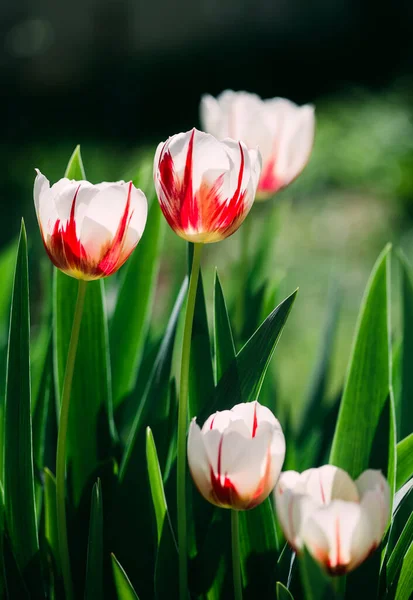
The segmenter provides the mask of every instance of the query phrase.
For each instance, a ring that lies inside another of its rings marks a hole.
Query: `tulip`
[[[287,471],[281,474],[275,490],[275,495],[278,517],[286,538],[293,549],[299,553],[305,545],[315,559],[332,575],[341,575],[353,570],[365,560],[379,545],[386,530],[390,514],[390,487],[380,471],[372,470],[365,470],[355,482],[345,471],[332,465],[326,465],[319,468],[307,470],[300,474],[294,471]]]
[[[69,276],[86,281],[97,279],[111,275],[123,265],[139,241],[145,228],[147,213],[147,201],[143,192],[135,188],[131,182],[102,183],[94,185],[86,181],[76,181],[63,178],[50,187],[50,183],[38,169],[34,187],[34,200],[39,225],[45,248],[53,264]]]
[[[190,242],[209,243],[220,241],[234,233],[245,219],[253,203],[261,170],[261,158],[259,152],[255,149],[248,150],[244,143],[226,139],[220,142],[208,134],[192,129],[191,131],[174,135],[158,146],[154,161],[154,180],[156,190],[162,211],[171,228],[181,237]]]
[[[239,510],[251,509],[265,500],[275,485],[281,470],[285,454],[285,439],[279,422],[269,409],[256,402],[239,404],[228,410],[217,412],[209,417],[201,429],[194,418],[190,425],[188,440],[188,459],[190,471],[195,484],[201,494],[211,503],[221,507]]]
[[[235,92],[228,90],[223,92],[216,98],[209,95],[202,96],[200,111],[202,127],[208,132],[220,139],[227,137],[242,140],[250,149],[258,146],[262,155],[263,167],[258,187],[257,198],[264,199],[290,184],[301,172],[308,162],[313,145],[315,124],[314,107],[310,105],[298,106],[287,99],[279,98],[263,100],[256,95],[245,92]]]

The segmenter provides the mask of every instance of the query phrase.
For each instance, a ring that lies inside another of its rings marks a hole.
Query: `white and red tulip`
[[[102,183],[94,185],[86,181],[77,181],[64,178],[51,186],[46,177],[38,171],[34,186],[34,201],[39,225],[45,248],[53,264],[68,275],[83,280],[93,280],[111,275],[123,265],[141,238],[145,227],[147,215],[147,201],[143,192],[135,188],[131,182]]]
[[[243,141],[250,148],[259,147],[262,156],[263,166],[256,198],[264,198],[273,194],[290,184],[301,172],[308,162],[313,145],[315,124],[314,107],[310,105],[298,106],[289,100],[281,98],[262,100],[259,96],[245,92],[234,92],[228,89],[215,98],[209,95],[203,96],[200,109],[202,128],[219,139],[229,137]]]
[[[233,234],[245,219],[253,203],[261,170],[261,160],[259,152],[255,149],[248,150],[245,144],[228,139],[220,142],[210,135],[193,129],[191,131],[174,135],[158,146],[154,161],[154,182],[161,208],[168,223],[179,236],[191,242],[210,243],[219,241]]]
[[[294,471],[287,471],[281,474],[275,490],[276,507],[279,520],[287,540],[294,550],[298,552],[305,546],[312,555],[330,574],[339,575],[352,571],[366,559],[379,545],[386,530],[390,514],[390,487],[380,471],[370,470],[364,472],[354,482],[344,470],[330,465],[321,467],[307,470],[300,474]]]
[[[200,429],[194,418],[190,425],[188,440],[188,461],[191,474],[196,486],[205,499],[217,506],[239,510],[251,509],[265,500],[275,485],[280,473],[285,455],[285,440],[280,424],[270,410],[256,402],[239,404],[229,410],[213,413]]]

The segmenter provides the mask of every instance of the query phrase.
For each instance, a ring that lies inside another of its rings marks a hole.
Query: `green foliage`
[[[22,222],[18,247],[14,280],[10,321],[4,418],[4,468],[3,479],[4,491],[5,523],[16,565],[27,585],[36,597],[42,597],[42,583],[39,566],[39,546],[35,505],[30,381],[30,336],[29,313],[29,292],[26,231]]]
[[[190,387],[190,413],[201,424],[212,412],[257,399],[277,410],[287,440],[287,466],[299,470],[324,463],[332,444],[330,462],[347,470],[354,479],[366,468],[379,468],[386,474],[395,495],[391,522],[380,550],[346,577],[329,577],[306,550],[296,557],[281,535],[271,497],[252,510],[239,514],[243,599],[296,600],[342,599],[407,600],[413,593],[412,563],[413,559],[413,439],[410,366],[413,359],[413,289],[410,268],[402,258],[402,337],[390,322],[389,247],[381,254],[372,272],[362,304],[342,396],[331,388],[332,359],[340,325],[339,302],[342,290],[332,286],[327,298],[318,354],[310,357],[314,366],[301,416],[298,402],[292,397],[283,420],[270,363],[296,298],[296,291],[273,307],[280,292],[278,272],[273,274],[274,218],[281,215],[276,208],[263,231],[256,249],[244,250],[248,269],[240,286],[226,270],[215,271],[214,284],[208,274],[209,253],[205,252],[206,266],[198,284],[191,344]],[[134,179],[151,197],[148,223],[141,242],[121,272],[104,285],[102,281],[88,283],[75,368],[69,419],[67,474],[67,507],[72,574],[76,598],[113,600],[178,598],[178,556],[176,540],[176,464],[177,382],[180,352],[179,322],[187,293],[187,278],[182,284],[173,306],[165,287],[174,289],[183,272],[169,274],[163,263],[164,220],[151,188],[151,167],[146,160]],[[11,305],[4,405],[0,390],[0,424],[4,470],[0,492],[0,600],[36,598],[59,600],[63,595],[57,533],[55,463],[57,418],[78,282],[55,270],[53,277],[52,311],[43,312],[34,341],[30,340],[28,268],[26,235],[22,226],[12,291],[9,250],[0,259],[4,282],[0,294],[0,366],[6,313]],[[187,482],[189,597],[210,600],[232,597],[230,514],[207,503],[192,483]],[[86,178],[79,147],[75,148],[65,175],[76,180]],[[397,383],[397,439],[392,383]],[[397,353],[393,373],[391,338]],[[36,361],[30,361],[30,352],[36,343]],[[302,349],[297,338],[295,351],[298,356]],[[237,322],[235,336],[230,322]]]
[[[379,257],[371,275],[362,304],[342,399],[329,462],[347,471],[355,479],[366,469],[370,467],[381,468],[393,484],[395,463],[394,448],[395,441],[393,408],[390,377],[390,337],[388,308],[389,248],[388,246]],[[385,437],[380,440],[379,448],[374,443],[380,420],[383,421],[383,433]]]

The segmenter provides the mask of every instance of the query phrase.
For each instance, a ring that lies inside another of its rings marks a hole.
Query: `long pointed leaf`
[[[396,490],[399,490],[413,475],[413,433],[412,433],[397,444],[397,465],[396,486]]]
[[[92,494],[90,519],[86,574],[85,595],[85,600],[99,600],[103,598],[103,590],[102,586],[103,580],[103,516],[102,493],[100,478],[93,487]]]
[[[388,307],[389,247],[387,247],[379,257],[371,275],[364,297],[354,340],[353,349],[341,404],[330,457],[331,463],[342,468],[355,478],[375,462],[372,454],[374,441],[379,422],[386,405],[391,393],[391,384],[389,368],[390,362],[390,336]],[[393,476],[391,470],[394,465],[394,454],[392,449],[386,452],[386,463],[379,465],[375,464],[376,468],[381,467],[388,476],[392,486]],[[392,424],[387,425],[393,430]]]
[[[404,438],[408,435],[413,432],[413,380],[411,372],[413,359],[413,276],[411,268],[407,261],[403,256],[399,255],[402,273],[402,290],[403,312],[403,338],[402,361],[402,375],[400,405],[398,428],[400,438]]]
[[[10,322],[6,386],[4,432],[4,495],[6,524],[16,562],[33,597],[42,597],[41,575],[38,566],[38,556],[39,548],[35,505],[30,382],[30,341],[27,242],[24,224],[22,223],[16,261]]]
[[[200,417],[200,421],[205,420],[212,411],[230,408],[236,403],[252,401],[258,397],[270,362],[296,296],[296,290],[275,308],[241,349],[235,358],[230,364],[218,383],[216,389],[214,406],[210,405],[207,410]]]
[[[124,570],[114,555],[112,553],[112,564],[114,576],[117,595],[118,600],[139,600],[139,599],[129,579]]]
[[[202,274],[200,272],[198,282],[193,322],[191,341],[191,351],[189,381],[189,418],[199,415],[203,409],[208,406],[214,393],[214,382],[209,333]]]
[[[215,361],[215,373],[217,383],[221,378],[234,359],[236,355],[233,337],[228,313],[222,287],[216,271],[214,285],[214,339]]]

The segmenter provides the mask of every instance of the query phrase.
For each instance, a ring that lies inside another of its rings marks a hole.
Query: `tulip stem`
[[[187,534],[186,511],[186,441],[188,421],[188,403],[189,381],[190,354],[193,320],[200,267],[200,261],[203,244],[195,242],[192,263],[188,293],[183,337],[181,367],[178,419],[177,464],[177,507],[179,562],[179,587],[181,600],[187,600],[188,595],[187,586]]]
[[[234,600],[242,600],[242,590],[241,569],[240,550],[239,527],[239,513],[235,510],[231,510],[231,525],[232,547],[232,566],[233,574],[234,596]]]
[[[87,285],[87,281],[79,280],[78,292],[73,321],[71,334],[68,351],[64,378],[62,391],[58,435],[57,445],[56,468],[56,502],[58,537],[60,560],[65,592],[66,600],[73,600],[74,597],[70,563],[70,559],[68,543],[65,500],[66,449],[66,445],[68,425],[69,409],[73,376],[81,323],[84,305],[85,296]]]

